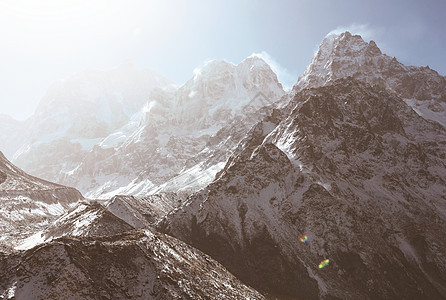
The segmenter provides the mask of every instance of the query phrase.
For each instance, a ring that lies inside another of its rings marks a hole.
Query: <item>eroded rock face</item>
[[[399,97],[377,86],[373,87],[351,78],[337,81],[324,87],[299,91],[288,106],[275,114],[282,118],[269,118],[255,126],[238,147],[214,182],[205,189],[191,196],[183,206],[168,216],[159,225],[160,229],[190,243],[218,260],[234,274],[255,288],[278,295],[292,297],[358,299],[422,298],[441,299],[445,297],[446,272],[445,250],[446,240],[442,233],[446,228],[445,200],[446,174],[446,131],[441,125],[425,120],[418,115]],[[318,263],[327,258],[331,260],[328,267],[319,270]],[[298,238],[303,234],[308,235],[308,243],[301,243]]]
[[[264,297],[252,289],[244,285],[220,265],[204,254],[189,246],[173,238],[146,230],[147,231],[134,231],[118,235],[103,237],[75,239],[62,238],[19,254],[7,256],[0,256],[0,295],[6,299],[10,296],[19,299],[59,299],[63,298],[76,299],[264,299]]]

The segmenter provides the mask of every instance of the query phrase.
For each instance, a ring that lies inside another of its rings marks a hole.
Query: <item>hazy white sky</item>
[[[105,0],[0,0],[0,113],[7,113],[18,119],[24,119],[30,116],[47,89],[53,82],[85,69],[106,69],[115,67],[127,59],[131,59],[139,67],[153,69],[179,84],[184,83],[192,74],[194,69],[208,59],[224,59],[237,63],[253,53],[258,53],[275,63],[281,80],[287,85],[292,85],[308,64],[314,52],[325,35],[332,30],[347,30],[364,35],[366,40],[374,39],[383,51],[407,64],[428,65],[442,75],[446,75],[446,46],[445,21],[446,1],[442,0],[385,0],[362,1],[358,0],[223,0],[162,0],[128,1]]]

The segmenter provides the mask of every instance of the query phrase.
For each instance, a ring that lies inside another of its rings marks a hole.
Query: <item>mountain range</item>
[[[0,115],[2,151],[32,177],[0,155],[1,237],[0,299],[25,299],[33,295],[39,299],[55,299],[66,295],[73,299],[402,299],[446,299],[446,78],[428,67],[406,66],[382,52],[374,42],[346,32],[326,36],[310,64],[290,92],[286,92],[269,65],[259,57],[251,56],[236,65],[225,61],[211,61],[195,71],[194,77],[179,87],[153,71],[139,71],[129,62],[112,71],[87,71],[56,84],[50,89],[33,116],[23,123]],[[78,191],[65,185],[77,187],[87,199]]]

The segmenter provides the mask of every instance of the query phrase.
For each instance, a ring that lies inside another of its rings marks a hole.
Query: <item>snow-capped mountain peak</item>
[[[406,66],[399,62],[395,58],[382,53],[374,41],[367,42],[363,40],[361,36],[352,34],[348,32],[338,34],[330,34],[326,36],[320,46],[318,51],[314,56],[310,64],[293,88],[294,93],[309,87],[317,87],[325,85],[337,79],[351,77],[363,82],[374,85],[378,85],[390,91],[396,92],[401,97],[407,99],[428,100],[435,99],[444,102],[446,99],[446,78],[427,67],[422,67]]]
[[[330,34],[326,36],[320,46],[318,51],[314,56],[310,64],[293,89],[292,95],[307,88],[324,86],[338,79],[351,77],[365,83],[378,86],[401,97],[409,105],[422,117],[436,122],[444,126],[446,115],[446,78],[428,67],[405,66],[395,58],[382,53],[374,41],[366,42],[358,35],[353,35],[348,32],[340,34]]]
[[[362,65],[368,63],[371,58],[378,56],[382,54],[374,41],[366,42],[358,35],[352,35],[349,31],[339,34],[331,33],[325,37],[320,46],[318,51],[313,58],[310,64],[304,73],[299,79],[297,85],[300,89],[311,86],[320,86],[340,77],[348,77],[353,75],[357,72],[357,68]]]
[[[207,62],[200,68],[195,69],[193,78],[187,82],[184,86],[179,89],[179,93],[184,94],[185,98],[196,99],[199,94],[203,98],[208,98],[212,103],[216,103],[223,99],[251,98],[259,91],[255,90],[253,94],[247,91],[255,88],[260,89],[267,94],[275,93],[279,93],[283,95],[283,87],[278,81],[276,74],[272,71],[271,67],[262,58],[255,56],[250,56],[237,65],[228,62],[223,60],[212,60]],[[245,101],[240,101],[231,103],[231,107],[240,106],[236,104],[246,105]]]
[[[127,123],[111,132],[108,136],[97,142],[95,147],[82,157],[81,161],[69,165],[60,173],[60,169],[51,177],[61,182],[79,187],[89,197],[109,197],[119,194],[142,195],[154,190],[175,191],[179,188],[186,190],[199,188],[210,182],[223,165],[231,150],[261,115],[246,117],[259,109],[277,101],[286,94],[276,75],[267,62],[260,57],[250,56],[237,65],[223,60],[210,60],[194,71],[194,76],[179,88],[157,88],[152,90],[138,111],[134,113]],[[218,134],[222,129],[226,132]]]

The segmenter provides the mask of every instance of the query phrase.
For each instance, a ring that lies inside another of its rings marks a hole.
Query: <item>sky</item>
[[[325,35],[333,31],[339,32],[347,30],[353,33],[361,34],[366,41],[374,40],[383,52],[408,65],[428,66],[446,76],[446,35],[445,0],[375,0],[371,1],[357,0],[223,0],[161,0],[125,0],[0,0],[0,112],[21,120],[28,119],[51,84],[87,69],[111,69],[130,59],[137,67],[152,69],[181,85],[193,75],[193,70],[209,59],[223,59],[236,64],[254,53],[260,54],[268,60],[278,74],[279,80],[286,86],[292,86],[305,69]]]

